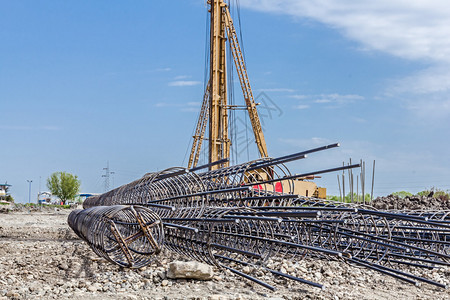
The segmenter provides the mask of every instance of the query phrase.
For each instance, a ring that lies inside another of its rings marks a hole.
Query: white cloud
[[[0,125],[0,130],[22,131],[37,131],[41,130],[48,131],[58,131],[62,129],[62,128],[55,126],[35,126],[15,125]]]
[[[361,160],[365,161],[366,171],[366,191],[370,192],[373,166],[373,161],[376,160],[375,173],[375,182],[374,191],[376,195],[381,193],[385,195],[394,191],[405,190],[416,192],[427,187],[436,186],[436,181],[446,177],[438,174],[448,174],[448,166],[442,163],[442,158],[436,156],[431,149],[411,151],[408,145],[402,145],[401,141],[394,148],[391,144],[387,145],[363,140],[346,140],[340,141],[332,140],[322,137],[304,138],[306,139],[286,138],[277,139],[282,144],[286,154],[315,148],[336,142],[342,142],[341,147],[323,151],[309,155],[305,160],[290,163],[288,167],[292,170],[302,170],[299,172],[306,172],[342,166],[342,162],[349,163],[350,157],[353,164]],[[339,194],[336,173],[322,174],[322,179],[315,181],[320,185],[326,187],[329,194],[334,195]],[[346,191],[348,187],[348,177],[346,172]],[[354,175],[359,174],[359,169],[354,169]],[[421,174],[431,174],[426,179]],[[445,184],[449,181],[442,180]]]
[[[288,97],[291,98],[301,100],[308,98],[308,96],[306,95],[292,95]]]
[[[173,81],[169,83],[169,86],[177,87],[181,87],[192,86],[200,85],[202,83],[199,81],[191,81],[179,80],[177,81]]]
[[[344,104],[353,103],[359,101],[364,100],[364,97],[359,95],[350,94],[346,95],[334,94],[330,94],[326,95],[321,95],[321,98],[316,100],[317,102],[315,103],[326,103],[335,102],[339,104]]]
[[[419,116],[427,118],[431,115],[437,119],[446,119],[450,114],[450,63],[446,65],[431,67],[401,79],[393,80],[388,87],[386,93],[387,97],[393,97],[401,99],[405,103],[405,107]]]
[[[450,91],[450,64],[448,65],[443,65],[431,67],[399,80],[394,80],[388,90],[389,92],[396,94],[400,93],[419,94],[446,92]]]
[[[302,109],[309,108],[311,104],[321,104],[333,105],[326,108],[333,108],[357,102],[365,99],[363,96],[351,94],[345,95],[335,93],[333,94],[309,95],[296,95],[288,96],[291,98],[301,100],[301,103],[293,108]],[[311,103],[307,105],[306,103]]]
[[[171,68],[167,67],[165,68],[159,68],[151,71],[160,72],[168,72],[172,70]]]
[[[163,107],[174,106],[169,104],[169,103],[162,102],[158,102],[160,103],[156,103],[155,106],[156,107],[160,108]]]
[[[448,124],[448,115],[450,115],[450,99],[448,95],[437,96],[436,95],[432,96],[429,96],[421,101],[417,100],[408,102],[407,108],[427,120],[433,120],[433,123],[438,124],[441,123],[437,121],[442,121]]]
[[[333,102],[329,99],[317,99],[319,100],[315,100],[314,103],[322,104],[325,103],[329,103]]]
[[[363,118],[355,117],[353,117],[352,120],[357,123],[367,123],[367,120]]]
[[[449,1],[441,0],[361,0],[357,1],[351,0],[334,1],[330,0],[241,0],[242,5],[249,8],[270,12],[287,14],[295,17],[312,19],[328,25],[339,30],[348,37],[361,43],[365,48],[378,50],[405,58],[414,59],[443,60],[450,61],[450,27],[448,21],[450,17]]]
[[[175,80],[179,80],[188,79],[192,77],[193,76],[185,75],[180,75],[178,76],[177,76],[173,79]]]
[[[57,131],[61,130],[61,128],[56,126],[44,126],[40,127],[40,129],[50,131]]]
[[[302,104],[300,105],[294,106],[295,109],[300,109],[298,110],[307,109],[311,106]]]
[[[323,146],[328,144],[332,144],[330,140],[326,138],[317,137],[313,137],[309,139],[300,139],[290,138],[288,139],[284,138],[280,138],[279,141],[284,144],[291,146],[308,149],[309,148],[311,148],[319,146]]]
[[[450,95],[450,33],[450,3],[446,0],[348,0],[337,1],[331,0],[241,0],[242,7],[273,13],[289,15],[299,20],[311,20],[319,22],[339,31],[343,36],[358,43],[361,50],[381,52],[404,59],[418,62],[427,65],[423,70],[402,78],[393,79],[387,84],[385,96],[405,101],[407,107],[419,112],[421,107],[427,107],[430,98],[434,99],[431,107],[438,110],[443,116],[450,115],[449,101]],[[316,103],[327,103],[329,98],[317,99]]]
[[[265,92],[283,92],[292,93],[296,91],[294,89],[284,88],[270,88],[266,89],[259,89],[256,91]]]
[[[5,126],[0,126],[0,129],[3,130],[15,130],[22,131],[33,130],[34,128],[30,126],[26,126],[12,125],[7,125]]]

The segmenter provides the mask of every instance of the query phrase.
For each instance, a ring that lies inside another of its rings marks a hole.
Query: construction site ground
[[[137,270],[122,269],[100,258],[81,240],[72,231],[67,224],[67,217],[71,210],[57,210],[53,208],[33,211],[26,210],[0,213],[0,299],[167,299],[450,299],[450,291],[424,283],[419,286],[411,285],[373,271],[351,266],[342,261],[319,260],[308,258],[297,261],[280,260],[271,263],[274,269],[285,269],[288,273],[325,285],[324,290],[265,274],[257,270],[252,271],[254,276],[277,287],[277,291],[273,292],[249,281],[224,271],[217,270],[214,279],[210,281],[180,280],[165,279],[165,272],[170,261],[184,259],[174,254],[165,252],[154,260],[153,264],[143,269]],[[450,267],[432,270],[407,269],[411,272],[450,285]]]

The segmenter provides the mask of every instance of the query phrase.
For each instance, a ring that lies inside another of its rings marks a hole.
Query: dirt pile
[[[379,197],[373,200],[371,204],[374,208],[385,210],[437,210],[450,210],[450,201],[448,200],[435,198],[432,196],[408,196],[403,198],[398,196],[389,195],[384,197]]]

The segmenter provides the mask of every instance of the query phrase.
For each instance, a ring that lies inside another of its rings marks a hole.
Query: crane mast
[[[209,117],[210,93],[210,86],[208,82],[207,88],[205,92],[200,113],[195,131],[193,138],[193,144],[192,144],[190,156],[188,164],[188,168],[193,168],[197,166],[204,137]]]
[[[230,13],[229,8],[225,7],[226,26],[234,60],[238,74],[246,105],[249,116],[251,122],[256,143],[261,157],[268,157],[268,153],[266,144],[255,102],[253,94],[248,76],[244,58],[237,36],[237,35]]]
[[[227,5],[223,0],[210,0],[211,23],[210,68],[210,90],[211,94],[210,98],[209,117],[209,163],[215,162],[224,158],[229,158],[230,150],[230,142],[228,132],[228,121],[226,67],[226,39],[225,16],[223,8]],[[220,168],[217,165],[212,168]]]
[[[208,118],[209,120],[209,164],[230,157],[230,150],[231,142],[229,136],[228,118],[227,89],[227,70],[226,43],[228,39],[245,101],[246,108],[248,112],[257,146],[261,157],[268,157],[267,146],[265,140],[247,72],[244,58],[233,23],[228,5],[224,0],[208,0],[211,26],[210,41],[210,75],[208,86],[206,90],[193,141],[188,167],[192,168],[197,165]],[[215,169],[222,167],[228,166],[229,161],[221,165],[215,165],[210,168]]]

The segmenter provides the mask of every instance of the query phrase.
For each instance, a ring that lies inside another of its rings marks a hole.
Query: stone
[[[97,286],[93,285],[90,285],[87,289],[89,290],[87,291],[93,292],[97,292],[98,288],[97,290]]]
[[[6,297],[13,297],[14,293],[13,291],[9,291],[6,293]]]
[[[167,277],[173,279],[186,279],[207,280],[211,280],[214,276],[214,272],[212,266],[194,261],[188,262],[175,261],[175,262],[170,263],[167,272]]]
[[[314,275],[317,280],[320,280],[322,278],[322,274],[320,272],[316,272]]]
[[[209,296],[208,300],[228,300],[229,298],[227,296],[223,295],[212,295],[210,296]]]
[[[157,271],[157,276],[161,279],[163,280],[167,278],[167,273],[164,271],[159,271],[158,273]]]
[[[169,283],[170,282],[166,279],[162,281],[161,284],[163,286],[167,286]]]
[[[153,278],[153,273],[151,271],[148,271],[144,272],[140,275],[143,275],[141,276],[147,279],[149,279]]]

